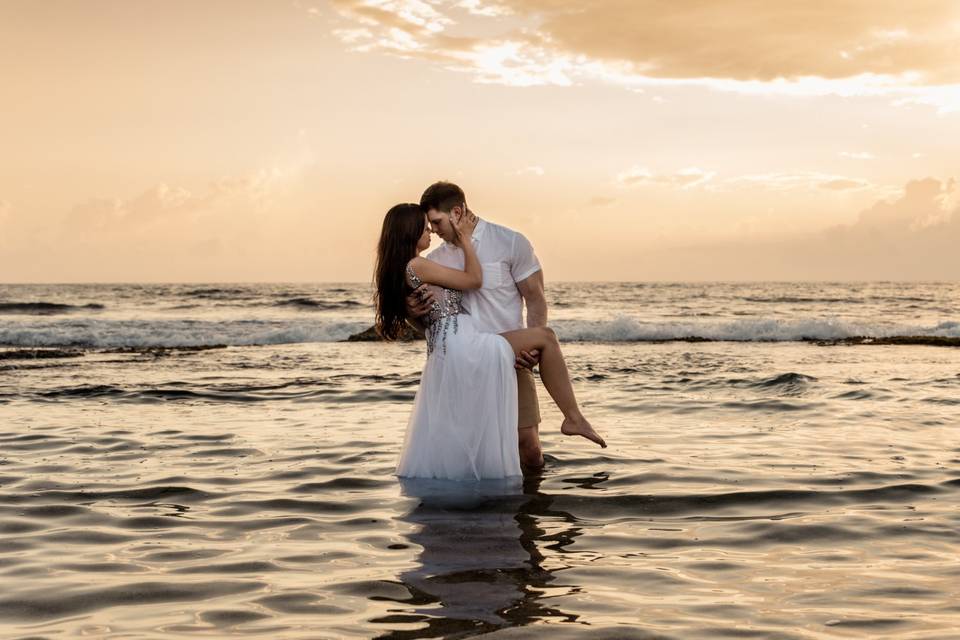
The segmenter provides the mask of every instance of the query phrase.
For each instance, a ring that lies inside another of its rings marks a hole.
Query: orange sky
[[[521,230],[533,241],[550,280],[852,279],[960,279],[960,196],[956,140],[960,140],[960,4],[952,1],[841,1],[829,2],[520,0],[511,2],[404,0],[170,0],[1,0],[0,58],[3,105],[0,133],[0,281],[369,281],[374,243],[384,211],[397,201],[415,201],[434,179],[456,180],[480,215]]]

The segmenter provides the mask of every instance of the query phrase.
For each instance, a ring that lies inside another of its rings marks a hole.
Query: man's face
[[[436,209],[430,209],[427,214],[428,220],[432,231],[445,241],[452,242],[454,235],[451,220],[451,215],[456,215],[459,211],[459,207],[454,207],[450,213],[443,212]]]

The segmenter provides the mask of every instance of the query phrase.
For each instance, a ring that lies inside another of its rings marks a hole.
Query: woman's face
[[[425,223],[423,231],[418,241],[417,247],[417,251],[420,252],[424,251],[429,248],[430,244],[430,236],[431,234],[429,222],[426,221],[426,214],[425,217]]]

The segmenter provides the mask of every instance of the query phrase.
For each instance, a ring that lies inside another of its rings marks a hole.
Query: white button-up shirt
[[[479,220],[471,238],[482,267],[483,280],[482,288],[464,292],[463,307],[474,318],[477,328],[483,332],[500,333],[523,328],[523,301],[516,284],[542,269],[529,241],[520,233],[499,225]],[[462,250],[449,242],[445,242],[425,257],[444,266],[463,270],[465,263]]]

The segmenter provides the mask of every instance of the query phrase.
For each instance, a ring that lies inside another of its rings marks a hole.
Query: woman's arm
[[[474,249],[471,242],[467,242],[464,246],[465,264],[467,270],[462,270],[445,267],[432,261],[418,256],[412,259],[409,265],[416,274],[423,282],[440,286],[451,289],[464,290],[479,289],[482,285],[482,271]]]

